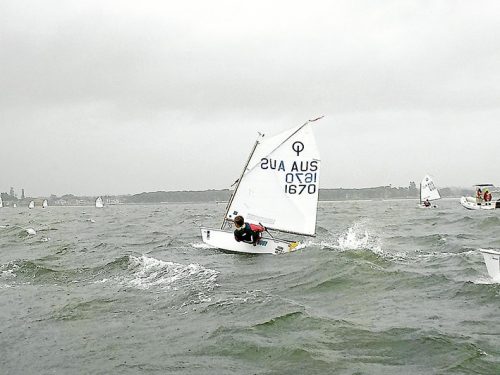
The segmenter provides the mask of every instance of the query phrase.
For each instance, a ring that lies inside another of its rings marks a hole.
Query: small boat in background
[[[492,184],[478,184],[474,185],[476,193],[476,197],[469,196],[465,196],[461,197],[460,202],[463,207],[470,210],[492,210],[500,208],[500,198],[496,201],[492,201],[492,191],[496,187]],[[484,193],[488,193],[485,196]]]
[[[103,208],[104,206],[104,205],[103,201],[101,197],[98,197],[95,202],[95,207],[98,208]]]
[[[42,208],[44,208],[48,207],[48,202],[46,198],[44,201],[43,199]]]
[[[441,199],[439,192],[430,175],[425,175],[420,184],[420,200],[419,207],[424,208],[437,208],[438,206],[429,202],[436,200]]]
[[[33,209],[35,206],[35,205],[34,201],[30,201],[30,202],[28,206],[29,209]]]

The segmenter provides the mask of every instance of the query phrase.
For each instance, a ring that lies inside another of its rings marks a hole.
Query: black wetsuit
[[[255,231],[251,229],[251,227],[249,223],[245,223],[243,227],[235,229],[234,233],[235,239],[235,240],[239,242],[242,241],[248,243],[256,244],[260,238],[260,232]]]

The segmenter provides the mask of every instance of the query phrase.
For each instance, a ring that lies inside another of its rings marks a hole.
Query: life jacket
[[[262,226],[257,224],[249,224],[250,227],[253,232],[259,233],[264,231],[266,229]]]
[[[245,223],[243,227],[235,229],[234,234],[236,241],[240,241],[256,243],[260,238],[262,232],[266,229],[261,225]]]

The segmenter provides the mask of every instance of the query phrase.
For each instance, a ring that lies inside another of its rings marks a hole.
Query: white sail
[[[426,199],[430,201],[439,199],[441,198],[439,192],[432,179],[429,175],[426,175],[422,180],[420,187],[420,201],[422,202],[426,200]]]
[[[0,208],[4,207],[3,206],[3,202],[1,196],[0,198]]]
[[[48,201],[45,199],[42,204],[42,208],[44,208],[48,207]]]
[[[34,201],[30,201],[30,202],[28,206],[29,209],[33,209],[35,206],[35,205]]]
[[[316,215],[319,187],[320,157],[312,129],[312,124],[310,122],[269,138],[261,136],[258,141],[233,196],[225,218],[232,220],[238,215],[242,215],[247,222],[254,223],[260,223],[268,228],[288,232],[307,235],[315,235]]]
[[[101,197],[98,197],[95,202],[95,207],[98,208],[103,208],[104,206],[103,201]]]

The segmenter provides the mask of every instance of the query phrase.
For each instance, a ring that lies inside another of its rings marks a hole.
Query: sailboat
[[[44,201],[43,199],[42,208],[44,208],[48,207],[48,202],[46,198]]]
[[[34,201],[30,201],[30,202],[28,206],[29,209],[33,209],[35,206],[35,205]]]
[[[95,207],[98,208],[103,208],[104,206],[103,201],[101,197],[98,197],[95,202]]]
[[[441,197],[437,188],[431,176],[425,175],[420,184],[420,198],[419,207],[426,208],[437,208],[438,206],[434,204],[428,205],[430,206],[425,206],[424,203],[427,199],[429,202],[440,199]]]
[[[479,249],[482,254],[487,268],[488,273],[492,279],[500,282],[500,252],[495,250],[489,249]]]
[[[465,208],[471,210],[491,210],[500,208],[500,198],[496,201],[490,201],[486,202],[481,195],[480,198],[469,196],[462,196],[460,200],[461,205]],[[476,194],[480,188],[481,192],[490,191],[496,187],[492,184],[478,184],[474,185]]]
[[[315,236],[320,166],[320,158],[312,127],[313,123],[323,117],[319,117],[269,138],[260,133],[242,172],[228,204],[220,229],[201,228],[202,239],[207,244],[230,252],[262,254],[278,254],[294,251],[300,246],[299,242],[288,239],[280,239],[273,236],[268,230],[281,234],[292,234],[308,236]],[[255,245],[234,240],[233,224],[235,216],[243,216],[246,223],[263,225],[266,229],[266,233]]]
[[[4,207],[3,206],[3,201],[1,197],[0,198],[0,208]]]

